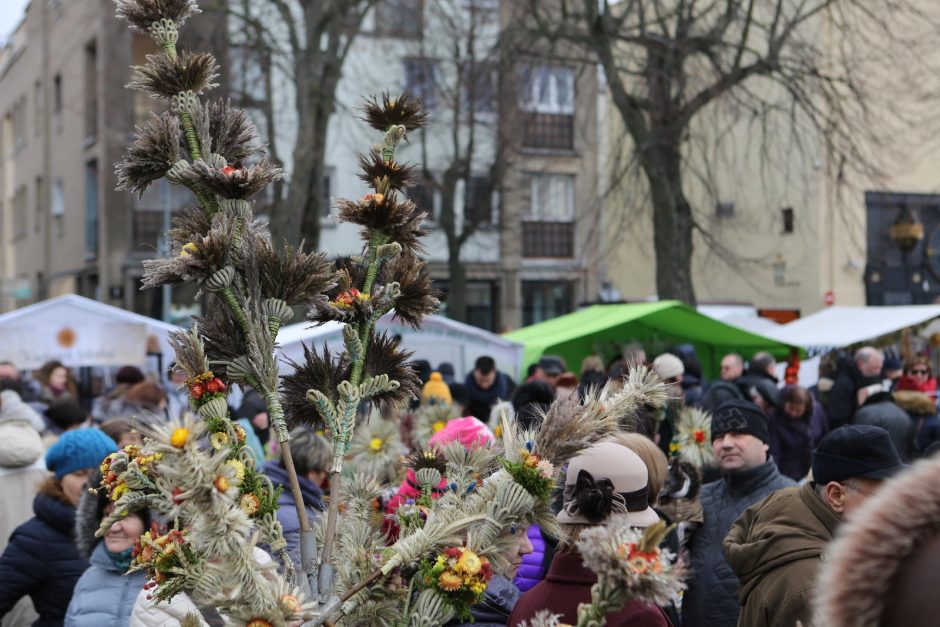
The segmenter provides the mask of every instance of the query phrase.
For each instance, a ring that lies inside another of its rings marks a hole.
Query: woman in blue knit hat
[[[7,614],[22,596],[30,596],[39,618],[33,627],[57,627],[63,624],[74,586],[89,564],[77,551],[74,535],[76,508],[87,485],[89,476],[108,454],[118,449],[114,441],[98,429],[85,428],[67,432],[46,452],[45,465],[54,474],[41,484],[33,506],[35,516],[15,529],[0,559],[0,618]]]

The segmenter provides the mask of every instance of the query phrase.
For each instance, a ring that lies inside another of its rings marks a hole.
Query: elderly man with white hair
[[[849,423],[856,411],[867,399],[876,385],[881,384],[883,379],[882,372],[884,361],[884,352],[868,345],[857,350],[853,360],[843,357],[839,359],[834,383],[828,397],[827,415],[832,429]]]

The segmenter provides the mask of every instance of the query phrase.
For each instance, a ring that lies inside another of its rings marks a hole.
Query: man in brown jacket
[[[853,425],[836,429],[823,438],[813,456],[813,482],[778,491],[746,510],[733,525],[722,546],[729,563],[739,579],[739,598],[741,605],[738,627],[794,627],[798,620],[807,625],[812,614],[811,599],[815,591],[817,573],[838,527],[864,500],[878,489],[882,481],[904,467],[888,433],[879,426]]]

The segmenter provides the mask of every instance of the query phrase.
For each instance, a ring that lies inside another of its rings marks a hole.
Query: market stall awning
[[[58,360],[69,366],[98,366],[143,365],[147,362],[148,344],[153,345],[152,336],[156,339],[163,357],[162,366],[168,365],[175,357],[168,341],[169,332],[179,330],[176,326],[74,294],[69,294],[43,301],[0,315],[0,359],[12,361],[19,369],[36,369],[48,360]]]
[[[678,301],[662,301],[650,303],[594,305],[579,311],[508,333],[504,337],[525,345],[524,367],[537,362],[542,355],[558,355],[565,359],[570,369],[577,370],[582,359],[591,354],[599,354],[609,358],[618,352],[624,344],[633,341],[642,342],[650,357],[677,344],[688,343],[693,345],[707,376],[715,376],[721,356],[729,352],[739,352],[747,359],[756,352],[766,350],[780,358],[786,357],[794,345],[738,328],[702,314]]]
[[[376,325],[376,329],[401,338],[401,347],[413,352],[413,359],[427,360],[435,369],[444,361],[454,366],[456,377],[460,380],[473,369],[476,358],[487,354],[495,360],[499,369],[510,374],[514,377],[518,375],[523,357],[523,345],[491,332],[452,320],[440,315],[432,315],[424,318],[421,328],[415,329],[403,324],[390,313],[382,317]],[[325,344],[335,351],[342,350],[342,324],[334,321],[314,328],[308,321],[287,326],[281,329],[277,337],[280,357],[302,362],[303,356],[302,344],[318,348]],[[287,368],[281,358],[281,369]]]
[[[881,337],[905,328],[922,324],[940,316],[940,305],[912,305],[910,306],[880,306],[862,307],[832,306],[767,332],[767,335],[779,341],[811,348],[816,352],[853,345]]]

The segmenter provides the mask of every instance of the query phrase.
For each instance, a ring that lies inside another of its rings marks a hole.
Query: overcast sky
[[[24,10],[29,0],[0,0],[0,42],[5,42],[23,16]]]

